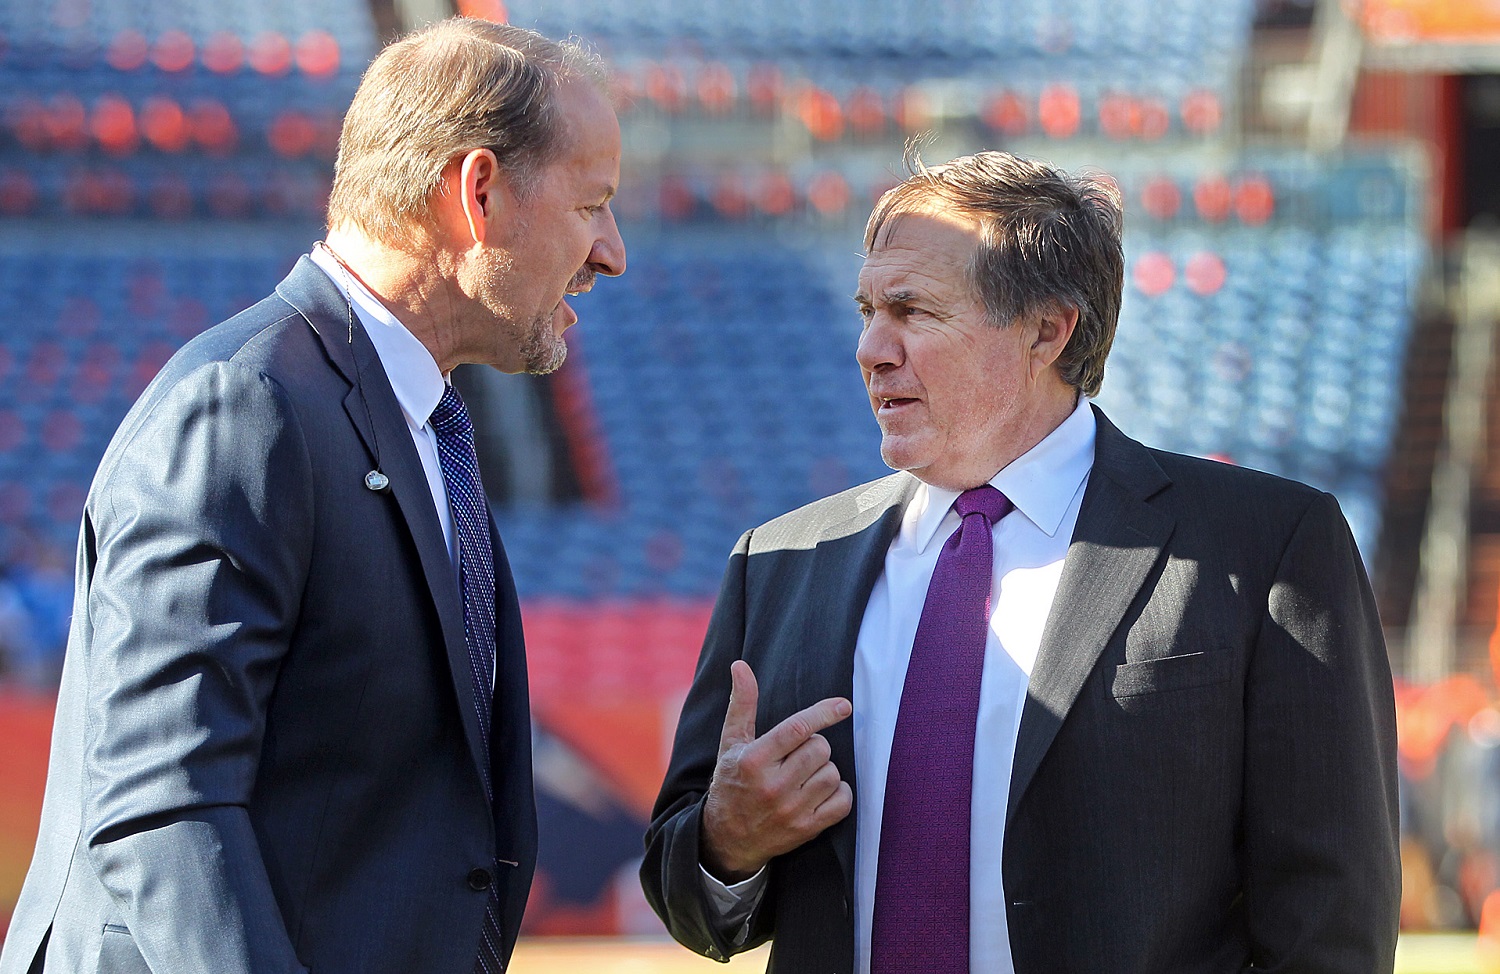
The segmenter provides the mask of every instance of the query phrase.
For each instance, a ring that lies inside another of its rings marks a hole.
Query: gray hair
[[[1097,174],[1071,175],[1041,162],[998,151],[981,152],[932,167],[923,164],[916,142],[908,144],[905,162],[909,177],[879,198],[865,229],[865,249],[871,251],[882,227],[895,216],[936,200],[979,218],[982,235],[967,272],[992,324],[1008,326],[1021,316],[1035,314],[1059,306],[1077,308],[1079,322],[1057,363],[1062,380],[1089,396],[1097,395],[1116,328],[1123,290],[1124,266],[1121,238],[1123,217],[1121,195],[1113,182]]]

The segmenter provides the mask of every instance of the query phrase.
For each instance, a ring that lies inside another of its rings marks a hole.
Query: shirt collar
[[[415,430],[424,427],[444,393],[446,382],[429,350],[353,275],[348,272],[324,247],[314,246],[309,256],[311,260],[325,272],[349,301],[369,337],[407,421]]]
[[[1028,451],[998,472],[989,482],[1006,496],[1018,511],[1049,537],[1055,536],[1078,488],[1092,469],[1097,424],[1087,398],[1081,395],[1074,411],[1054,430]],[[903,528],[918,553],[926,550],[960,493],[922,483],[912,501]]]

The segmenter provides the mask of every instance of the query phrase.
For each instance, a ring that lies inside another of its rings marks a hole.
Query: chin
[[[537,375],[549,374],[559,369],[565,362],[568,352],[568,346],[559,339],[551,348],[528,357],[525,370],[528,374]]]
[[[926,465],[929,459],[923,452],[913,448],[911,444],[898,441],[894,442],[889,437],[882,441],[881,450],[881,456],[886,465],[896,470],[916,471]]]

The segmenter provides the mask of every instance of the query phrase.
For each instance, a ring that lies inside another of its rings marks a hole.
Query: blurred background
[[[930,131],[929,162],[992,147],[1107,172],[1126,198],[1126,300],[1100,403],[1126,432],[1152,445],[1274,471],[1334,492],[1354,528],[1381,602],[1400,703],[1406,930],[1500,930],[1500,449],[1500,395],[1491,376],[1500,288],[1500,4],[1472,0],[503,0],[0,0],[0,932],[12,910],[35,838],[52,708],[71,605],[72,558],[84,495],[104,446],[135,396],[184,340],[264,296],[319,236],[340,120],[365,65],[384,40],[454,11],[587,38],[612,64],[624,136],[623,184],[615,205],[629,250],[629,273],[578,299],[568,367],[543,379],[474,371],[460,377],[480,431],[484,471],[523,598],[533,689],[543,847],[526,930],[533,935],[662,935],[635,882],[642,834],[726,555],[745,527],[885,471],[852,353],[860,325],[852,303],[864,219],[877,195],[897,181],[904,139]]]

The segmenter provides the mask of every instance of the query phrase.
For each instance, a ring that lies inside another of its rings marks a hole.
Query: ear
[[[1030,350],[1030,370],[1034,379],[1055,363],[1065,349],[1075,330],[1079,316],[1078,308],[1055,302],[1039,311],[1036,317]]]
[[[494,153],[491,149],[479,148],[471,150],[450,166],[450,195],[457,208],[458,222],[473,244],[482,244],[486,239],[490,224],[499,209],[508,204],[502,189],[503,177]]]

